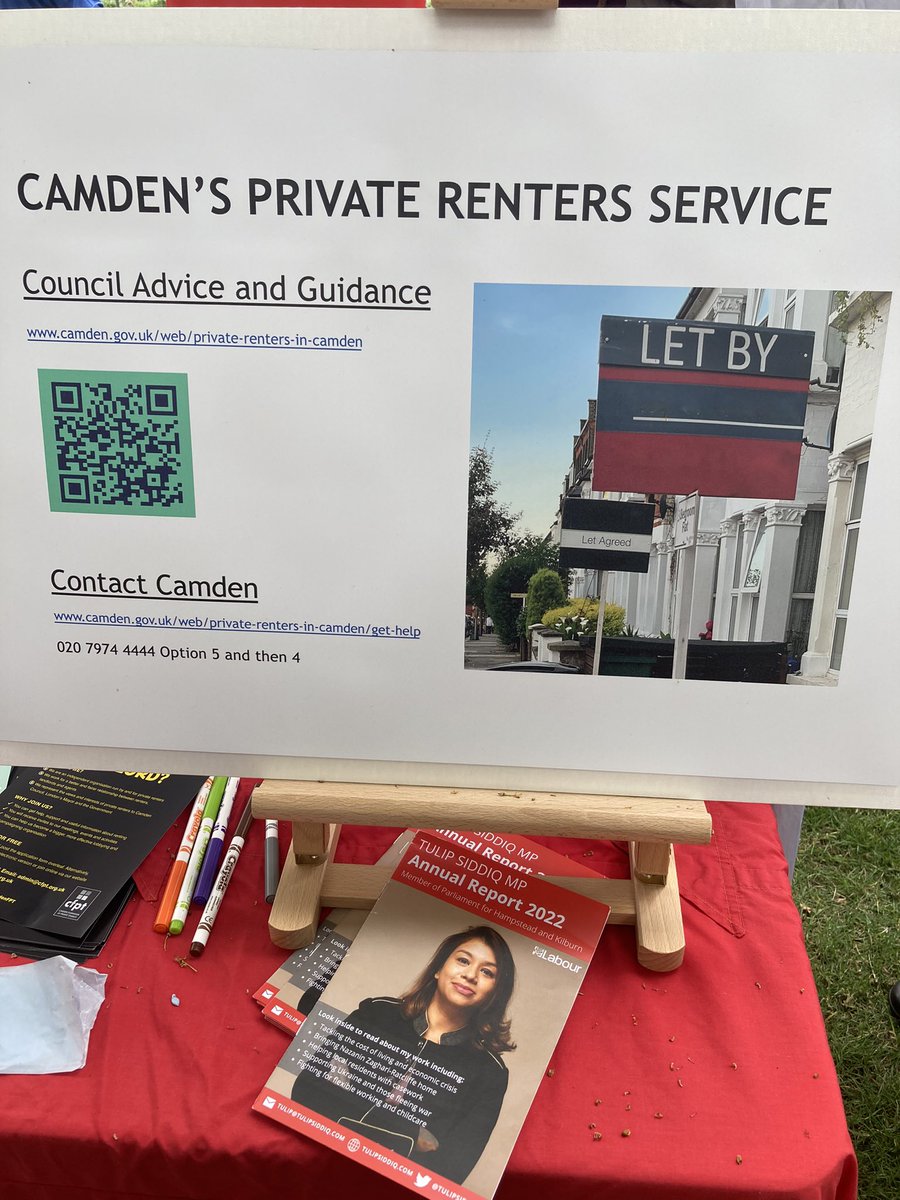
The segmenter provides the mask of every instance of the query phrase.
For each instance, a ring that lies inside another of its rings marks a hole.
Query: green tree
[[[531,558],[536,564],[535,570],[544,567],[556,571],[565,583],[567,572],[559,571],[559,547],[550,541],[550,533],[542,537],[529,533],[515,535],[510,539],[509,548],[509,556],[526,556]]]
[[[846,343],[853,335],[859,348],[872,349],[872,344],[869,340],[876,328],[884,319],[879,309],[876,293],[869,291],[854,293],[844,290],[834,291],[833,300],[836,309],[833,324]]]
[[[522,611],[522,599],[512,598],[512,593],[526,593],[530,579],[538,571],[547,565],[548,548],[544,540],[531,538],[525,548],[501,561],[488,576],[485,589],[485,599],[487,611],[493,618],[495,631],[502,642],[508,646],[515,646],[518,635],[517,621]],[[556,553],[551,546],[550,553]]]
[[[538,570],[529,580],[525,608],[525,628],[541,622],[544,613],[565,603],[565,592],[561,578],[554,570],[545,567]]]
[[[493,454],[482,445],[470,450],[468,490],[468,525],[466,579],[466,600],[484,609],[488,555],[507,551],[513,538],[513,531],[520,514],[510,512],[509,508],[497,499],[499,484],[493,477]]]

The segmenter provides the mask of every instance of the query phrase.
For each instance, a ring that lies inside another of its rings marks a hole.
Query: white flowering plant
[[[582,637],[592,637],[596,635],[599,610],[599,600],[588,597],[570,602],[568,605],[550,610],[543,615],[542,624],[557,631],[567,640],[577,640]],[[606,603],[603,621],[603,637],[620,636],[625,628],[625,609],[617,604]]]

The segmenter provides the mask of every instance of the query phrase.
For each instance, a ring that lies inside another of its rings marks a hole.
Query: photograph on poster
[[[686,678],[739,682],[836,684],[839,680],[891,295],[877,291],[730,287],[621,287],[478,283],[474,294],[472,403],[464,661],[467,669],[522,669],[672,679],[674,641],[680,628],[688,639]],[[606,585],[598,672],[595,651],[600,588]]]

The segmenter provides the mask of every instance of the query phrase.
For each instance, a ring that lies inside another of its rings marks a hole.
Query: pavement
[[[518,661],[519,657],[517,652],[508,650],[499,640],[496,634],[482,634],[478,640],[465,639],[464,665],[466,669],[487,669],[506,663]]]

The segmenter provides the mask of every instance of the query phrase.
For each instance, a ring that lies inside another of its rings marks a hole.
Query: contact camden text
[[[102,596],[131,596],[202,599],[206,598],[257,601],[259,593],[256,582],[230,580],[224,575],[214,579],[181,579],[169,573],[159,573],[150,585],[146,576],[142,574],[121,577],[100,572],[92,574],[68,574],[64,568],[56,568],[50,574],[52,594],[61,595]]]

